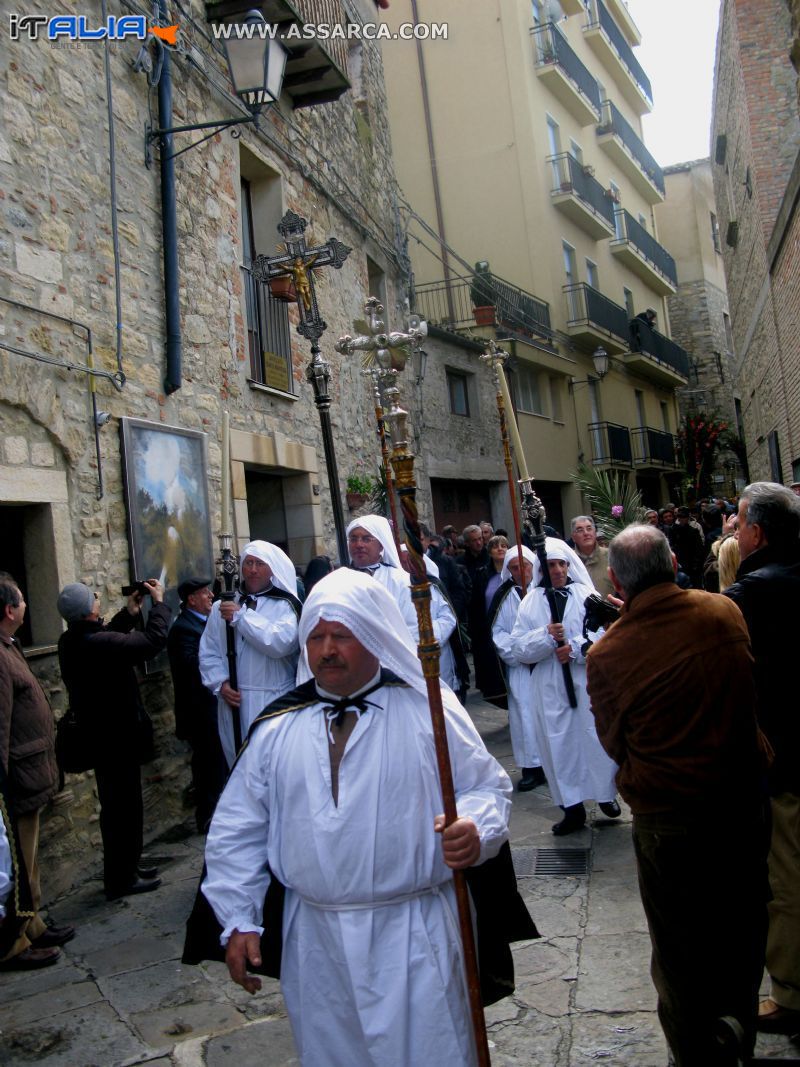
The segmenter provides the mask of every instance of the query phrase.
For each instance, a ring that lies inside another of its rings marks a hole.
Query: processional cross
[[[330,364],[322,359],[319,340],[328,325],[321,316],[316,295],[314,272],[323,267],[341,268],[352,249],[332,236],[324,245],[310,248],[306,245],[305,232],[308,220],[289,210],[283,217],[277,228],[283,240],[285,252],[275,256],[258,255],[253,264],[253,275],[259,281],[266,283],[277,277],[290,276],[295,286],[300,321],[296,328],[300,335],[311,342],[311,360],[306,369],[306,379],[312,386],[320,420],[340,565],[345,565],[348,559],[345,535],[345,528],[330,416]]]

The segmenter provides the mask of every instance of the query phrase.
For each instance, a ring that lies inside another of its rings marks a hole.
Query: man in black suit
[[[174,688],[176,737],[189,742],[192,749],[192,773],[198,831],[205,832],[226,779],[226,765],[219,738],[217,723],[217,698],[202,684],[199,668],[199,646],[213,602],[209,579],[189,578],[177,587],[183,608],[169,632],[167,646]]]

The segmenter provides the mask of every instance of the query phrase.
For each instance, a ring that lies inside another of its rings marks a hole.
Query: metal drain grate
[[[525,847],[512,849],[512,856],[516,877],[547,876],[584,876],[588,874],[590,849],[573,848],[540,848]]]

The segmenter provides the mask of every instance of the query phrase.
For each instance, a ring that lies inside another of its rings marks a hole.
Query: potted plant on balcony
[[[375,488],[373,480],[369,475],[355,474],[347,476],[346,483],[346,499],[349,510],[353,511],[359,508],[369,499]]]
[[[272,297],[283,302],[297,302],[297,294],[293,279],[290,274],[284,274],[269,278],[268,284]]]
[[[495,324],[495,289],[488,261],[480,261],[476,263],[470,288],[470,293],[476,325],[481,326],[490,326]]]

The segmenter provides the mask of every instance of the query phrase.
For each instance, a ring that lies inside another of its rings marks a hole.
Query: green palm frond
[[[599,532],[609,540],[631,523],[644,521],[645,509],[642,503],[640,491],[636,490],[625,476],[581,464],[572,476],[575,485],[588,500]],[[612,508],[622,507],[622,512],[618,515],[612,514]]]

